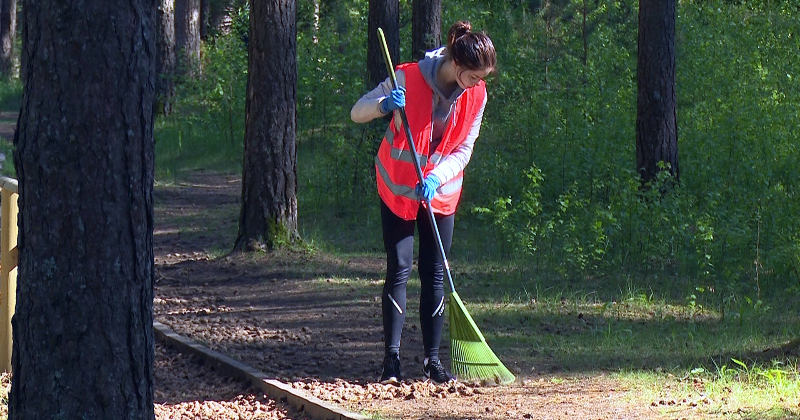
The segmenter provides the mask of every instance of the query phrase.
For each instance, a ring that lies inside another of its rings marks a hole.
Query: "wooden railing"
[[[17,237],[18,231],[18,182],[14,179],[0,176],[0,371],[11,371],[12,335],[11,320],[15,311],[16,299],[17,271],[18,259]]]

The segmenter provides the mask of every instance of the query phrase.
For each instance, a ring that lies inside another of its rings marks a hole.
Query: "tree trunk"
[[[638,92],[636,134],[636,165],[644,184],[652,181],[660,170],[659,163],[667,164],[675,182],[679,180],[675,83],[676,71],[676,49],[675,44],[676,22],[676,0],[640,0],[638,47]]]
[[[177,74],[186,75],[192,77],[198,73],[200,60],[200,0],[174,0],[174,14],[175,38],[177,57]]]
[[[219,1],[212,2],[210,12],[209,22],[211,34],[227,34],[231,32],[232,16],[237,12],[239,8],[243,7],[247,2],[243,0],[221,0]]]
[[[390,56],[394,65],[398,65],[399,57],[399,0],[369,0],[367,64],[370,85],[374,86],[383,81],[388,77],[388,73],[384,60],[382,50],[378,36],[377,29],[381,28],[385,35]]]
[[[0,0],[0,74],[7,78],[11,78],[14,74],[14,43],[16,32],[16,0]]]
[[[245,145],[243,167],[242,205],[239,224],[239,232],[234,248],[245,251],[270,249],[298,238],[297,225],[297,190],[296,135],[297,57],[296,0],[251,0],[250,21],[250,38],[248,50],[248,79],[246,107]]]
[[[212,0],[201,0],[200,30],[200,37],[203,41],[207,40],[210,30],[211,1]]]
[[[427,51],[437,48],[441,46],[441,0],[414,0],[412,14],[412,58],[417,61],[422,59]]]
[[[321,7],[320,0],[312,0],[313,7],[312,26],[312,44],[318,44],[318,40],[320,29],[320,19]]]
[[[174,17],[174,0],[159,0],[158,6],[157,57],[157,72],[158,76],[157,85],[158,110],[168,116],[171,112],[171,99],[175,92],[174,80],[176,63],[176,51]]]
[[[23,54],[27,55],[21,112],[15,141],[15,164],[19,178],[19,279],[13,329],[12,381],[9,399],[9,420],[71,419],[153,419],[153,372],[154,346],[152,324],[154,269],[152,241],[153,215],[154,110],[156,7],[150,0],[130,0],[125,8],[106,0],[85,0],[78,3],[23,1]]]

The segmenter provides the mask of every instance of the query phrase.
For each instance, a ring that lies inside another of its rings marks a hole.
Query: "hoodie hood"
[[[418,63],[420,71],[425,81],[431,88],[439,100],[443,100],[450,103],[454,102],[464,91],[460,86],[457,86],[454,92],[448,98],[443,92],[442,86],[437,83],[437,74],[440,68],[447,60],[445,54],[445,46],[438,49],[426,52],[425,57]]]

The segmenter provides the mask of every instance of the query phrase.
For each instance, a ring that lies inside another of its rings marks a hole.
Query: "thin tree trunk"
[[[209,35],[210,29],[211,2],[212,0],[201,0],[200,29],[200,36],[201,40],[207,40]]]
[[[588,62],[588,38],[587,19],[588,11],[587,7],[586,0],[583,0],[582,11],[582,26],[581,24],[583,46],[582,61],[582,65],[586,66]],[[584,76],[586,73],[584,70]]]
[[[271,249],[297,239],[297,183],[296,138],[297,64],[296,54],[297,40],[295,0],[251,0],[250,23],[250,37],[248,53],[248,81],[246,107],[245,145],[243,167],[242,203],[238,236],[233,249],[245,251]]]
[[[313,2],[312,30],[313,31],[312,38],[312,43],[317,45],[319,36],[320,26],[320,0],[312,0]]]
[[[417,61],[422,59],[427,51],[437,48],[441,45],[441,0],[413,0],[412,11],[412,58]]]
[[[85,0],[79,3],[26,0],[23,5],[23,54],[27,57],[21,113],[15,138],[15,164],[19,178],[19,279],[13,328],[12,382],[9,400],[9,420],[68,419],[153,419],[153,372],[154,346],[152,309],[154,274],[153,251],[153,190],[156,5],[146,0],[130,0],[125,8],[106,0]],[[65,15],[72,19],[63,25]]]
[[[638,91],[636,133],[636,159],[637,169],[644,183],[652,181],[660,170],[659,163],[668,164],[675,181],[679,180],[675,81],[676,69],[675,43],[676,19],[676,0],[640,0],[638,47]]]
[[[172,109],[171,102],[175,92],[174,80],[176,63],[174,15],[174,0],[159,0],[158,9],[158,25],[157,48],[158,54],[157,67],[158,77],[157,86],[158,110],[164,114],[169,115]]]
[[[175,37],[177,60],[177,73],[183,75],[193,77],[198,73],[200,60],[200,0],[174,0],[174,7]]]
[[[2,0],[0,3],[0,74],[7,78],[12,77],[14,72],[14,42],[16,35],[16,0]]]
[[[210,15],[209,19],[210,31],[221,34],[228,34],[231,29],[232,17],[240,7],[244,6],[247,2],[243,0],[220,0],[211,4]]]
[[[369,81],[373,86],[385,80],[388,76],[388,72],[384,62],[382,50],[378,36],[377,30],[381,27],[385,35],[390,56],[394,65],[399,64],[399,0],[369,0],[367,64],[369,76]]]

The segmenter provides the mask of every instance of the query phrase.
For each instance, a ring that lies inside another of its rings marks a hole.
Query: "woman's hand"
[[[435,195],[437,189],[441,184],[439,178],[434,175],[427,175],[422,184],[417,184],[415,188],[415,192],[420,200],[423,200],[429,203]]]
[[[405,106],[405,87],[399,86],[391,91],[390,95],[385,98],[381,103],[380,109],[385,115],[395,110]]]

